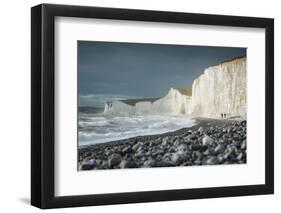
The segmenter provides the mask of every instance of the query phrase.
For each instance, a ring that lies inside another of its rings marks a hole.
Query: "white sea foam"
[[[128,116],[113,116],[91,115],[85,116],[84,114],[83,119],[79,119],[79,146],[102,143],[124,139],[139,136],[159,134],[175,131],[182,128],[187,127],[192,127],[196,122],[187,116],[180,115],[176,116],[152,115],[126,117]]]

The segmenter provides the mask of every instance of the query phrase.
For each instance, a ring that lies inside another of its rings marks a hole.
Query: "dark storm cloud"
[[[88,95],[97,95],[101,96],[104,94],[116,96],[116,94],[125,97],[159,97],[164,95],[172,87],[187,87],[192,85],[193,80],[203,73],[204,69],[209,66],[223,61],[228,59],[246,54],[246,48],[240,48],[214,47],[198,46],[176,45],[146,44],[134,43],[100,42],[86,41],[78,41],[78,76],[80,104],[84,105],[82,99]]]

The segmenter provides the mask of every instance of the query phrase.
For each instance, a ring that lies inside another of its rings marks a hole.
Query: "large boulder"
[[[117,165],[121,162],[122,158],[123,157],[119,154],[115,153],[111,155],[108,161],[108,164],[110,168],[111,168]]]

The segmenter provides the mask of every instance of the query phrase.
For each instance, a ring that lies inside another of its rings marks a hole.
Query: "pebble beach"
[[[217,165],[222,164],[242,164],[246,163],[246,158],[247,154],[246,150],[247,120],[217,119],[196,118],[196,125],[188,128],[183,128],[179,130],[172,132],[156,135],[140,136],[122,140],[79,147],[78,152],[78,170],[122,169],[133,168],[168,167],[183,166]]]

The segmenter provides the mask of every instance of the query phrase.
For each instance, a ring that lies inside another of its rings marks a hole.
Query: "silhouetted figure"
[[[221,117],[223,120],[223,113],[221,113]]]
[[[224,118],[226,118],[226,113],[224,113]]]

